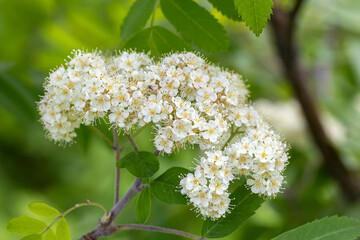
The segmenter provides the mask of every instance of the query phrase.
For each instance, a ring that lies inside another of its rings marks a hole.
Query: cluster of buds
[[[112,57],[105,57],[99,52],[74,51],[68,62],[51,73],[45,84],[45,93],[38,105],[41,116],[41,120],[51,139],[61,142],[71,142],[76,135],[75,131],[81,124],[90,125],[100,118],[105,118],[113,125],[126,132],[132,131],[151,123],[155,126],[154,146],[161,152],[169,154],[188,145],[198,145],[208,156],[201,159],[193,174],[189,174],[181,180],[182,191],[205,217],[217,218],[223,216],[229,209],[230,201],[227,190],[231,181],[242,175],[248,176],[247,183],[254,193],[272,196],[279,192],[283,180],[282,173],[287,163],[287,147],[247,101],[248,91],[240,75],[210,64],[196,54],[188,52],[171,54],[156,62],[145,53],[121,52]]]

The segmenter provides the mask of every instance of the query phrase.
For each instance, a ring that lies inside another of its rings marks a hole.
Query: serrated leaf
[[[38,234],[34,234],[27,236],[23,237],[20,239],[18,240],[42,240],[42,235]]]
[[[151,182],[151,186],[152,192],[158,199],[166,203],[171,204],[187,204],[187,201],[184,195],[181,194],[178,188],[181,179],[180,178],[181,175],[185,175],[191,171],[184,168],[178,167],[172,167],[165,172],[155,180]]]
[[[151,196],[150,189],[151,188],[148,187],[144,188],[138,197],[136,204],[136,216],[139,223],[146,223],[150,216],[151,210]]]
[[[132,152],[128,154],[117,163],[117,167],[125,167],[130,173],[139,178],[145,178],[150,177],[158,171],[159,167],[159,163],[158,159],[153,153],[141,151],[142,152]]]
[[[40,216],[47,217],[56,217],[60,215],[60,212],[54,208],[44,203],[38,202],[33,202],[35,203],[30,203],[28,206],[30,210],[31,211],[36,214]]]
[[[264,200],[263,198],[257,195],[253,194],[243,186],[236,188],[236,190],[230,195],[230,199],[233,199],[230,204],[233,206],[231,212],[224,217],[219,219],[215,221],[211,221],[211,219],[207,219],[204,223],[202,229],[202,235],[208,238],[218,238],[226,236],[230,234],[234,231],[249,218],[250,218],[261,205]]]
[[[69,227],[67,223],[67,222],[63,216],[58,222],[56,228],[56,235],[57,239],[66,240],[71,240]]]
[[[7,230],[12,233],[23,235],[27,235],[34,234],[38,233],[44,230],[47,226],[44,222],[34,218],[26,216],[21,216],[11,219],[7,224]]]
[[[168,53],[174,51],[193,50],[191,46],[185,41],[167,29],[163,27],[157,26],[153,26],[155,27],[145,29],[138,32],[127,40],[124,44],[123,48],[130,49],[136,49],[139,51],[143,51],[147,52],[150,51],[155,56],[160,56],[165,53]]]
[[[145,26],[147,22],[154,10],[156,0],[138,0],[134,2],[134,3],[131,7],[121,27],[121,36],[123,40],[125,40],[136,32],[140,30]]]
[[[238,12],[242,19],[252,32],[258,37],[260,36],[273,11],[272,9],[274,5],[273,0],[234,0],[235,6],[238,10]]]
[[[162,0],[160,2],[162,11],[165,16],[176,29],[182,35],[197,46],[209,52],[222,52],[227,50],[229,46],[229,41],[226,32],[223,27],[207,10],[191,0]]]
[[[344,217],[340,217],[334,216],[329,218],[328,217],[318,220],[306,224],[284,233],[274,238],[273,240],[297,240],[301,239],[312,240],[339,240],[337,239],[346,240],[353,240],[360,236],[360,220]]]
[[[238,14],[235,8],[234,0],[208,0],[213,6],[215,8],[219,11],[224,15],[229,18],[235,21],[241,21],[241,17]]]
[[[56,236],[53,230],[52,229],[48,229],[50,230],[47,230],[45,234],[43,236],[43,240],[56,240]]]

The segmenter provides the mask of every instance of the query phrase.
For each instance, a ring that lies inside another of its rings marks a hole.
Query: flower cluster
[[[187,52],[168,55],[158,62],[154,62],[146,53],[121,52],[115,56],[106,58],[99,52],[74,51],[68,62],[51,73],[45,85],[45,94],[39,103],[41,120],[50,137],[56,141],[71,142],[76,135],[75,131],[81,124],[88,125],[93,124],[97,119],[106,117],[111,124],[126,132],[139,128],[151,123],[156,127],[154,145],[160,152],[171,153],[188,145],[198,144],[202,150],[206,151],[206,157],[201,158],[194,172],[181,179],[182,193],[187,195],[196,208],[206,217],[217,218],[224,215],[228,211],[230,201],[227,190],[231,181],[241,175],[248,176],[247,183],[253,192],[272,196],[279,192],[283,179],[281,174],[287,162],[286,146],[276,134],[247,101],[248,91],[240,75],[210,64],[195,54]]]

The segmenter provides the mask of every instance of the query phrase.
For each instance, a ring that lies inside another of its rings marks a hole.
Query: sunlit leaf
[[[38,234],[34,234],[30,235],[23,237],[20,239],[18,240],[42,240],[42,235]]]
[[[66,220],[62,217],[58,222],[56,228],[56,235],[57,239],[66,240],[71,240],[69,227]]]
[[[7,224],[7,230],[12,233],[23,235],[27,235],[34,234],[38,233],[44,230],[47,226],[44,222],[34,218],[26,216],[21,216],[11,219]]]
[[[45,232],[47,233],[44,233],[43,238],[43,240],[57,240],[56,237],[56,236],[53,230],[51,229],[50,229]]]
[[[242,19],[249,28],[257,37],[261,34],[273,11],[272,9],[274,5],[273,0],[234,0],[235,5],[238,10],[238,12]]]
[[[238,14],[235,8],[234,1],[235,0],[208,0],[214,7],[224,15],[233,20],[237,21],[241,21],[241,18]]]
[[[40,216],[47,217],[56,217],[60,215],[60,212],[54,208],[44,203],[38,202],[33,202],[35,203],[30,203],[28,206],[31,211],[36,214]]]

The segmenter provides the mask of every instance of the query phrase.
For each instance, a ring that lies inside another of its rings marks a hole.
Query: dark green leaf
[[[29,209],[34,213],[40,216],[47,217],[56,217],[60,215],[60,213],[54,208],[44,203],[39,202],[35,202],[28,205]]]
[[[218,238],[226,236],[230,234],[234,231],[249,218],[250,218],[261,205],[264,200],[263,198],[257,195],[253,194],[243,186],[236,188],[236,190],[230,195],[230,199],[234,199],[231,202],[232,208],[231,213],[227,214],[224,218],[219,219],[215,221],[211,221],[211,219],[208,219],[204,222],[202,230],[202,235],[209,238]]]
[[[35,111],[36,107],[35,104],[35,100],[27,86],[20,81],[4,73],[0,74],[0,107],[4,107],[8,111],[20,120],[34,120],[36,115]]]
[[[151,186],[152,192],[158,199],[166,203],[171,204],[187,204],[187,201],[184,195],[181,194],[178,188],[180,181],[180,176],[185,175],[191,171],[184,168],[178,167],[172,167],[152,182],[151,181]]]
[[[159,170],[159,163],[158,159],[153,153],[147,152],[132,152],[128,154],[117,163],[118,168],[119,167],[123,167],[127,168],[130,173],[139,178],[145,178],[150,177]]]
[[[241,21],[241,17],[238,14],[235,8],[234,0],[208,0],[214,7],[224,15],[233,20],[237,21]]]
[[[147,187],[143,189],[138,198],[136,204],[136,216],[139,223],[146,223],[150,216],[151,210],[151,198],[150,189],[151,188]]]
[[[258,37],[264,29],[267,22],[269,20],[272,13],[272,9],[274,5],[273,0],[234,0],[235,5],[238,10],[238,12],[242,19],[253,33]]]
[[[66,240],[71,240],[69,227],[68,226],[67,222],[63,216],[58,222],[56,228],[56,235],[57,239]]]
[[[136,49],[139,51],[143,51],[147,52],[150,51],[155,56],[160,56],[165,53],[168,53],[174,51],[192,50],[191,46],[181,38],[177,36],[170,31],[165,28],[158,26],[153,27],[145,29],[136,33],[136,34],[129,38],[124,44],[124,48],[129,49]]]
[[[146,24],[151,15],[154,11],[156,0],[137,0],[131,7],[126,17],[123,22],[121,29],[121,36],[123,40],[125,40],[136,32],[142,29]]]
[[[170,22],[184,37],[192,42],[197,46],[209,52],[219,52],[226,51],[229,46],[229,41],[227,37],[226,32],[223,27],[208,11],[191,0],[161,0],[161,8],[165,16]]]
[[[23,237],[20,239],[18,240],[40,240],[42,239],[42,235],[38,234],[34,234],[27,236]]]
[[[353,240],[360,236],[360,220],[344,217],[339,217],[335,216],[328,218],[328,217],[318,220],[306,224],[284,233],[274,238],[274,240],[300,240],[304,239],[309,240],[339,240],[337,239],[346,240]]]
[[[7,224],[7,230],[12,233],[23,235],[27,235],[34,234],[38,233],[44,230],[47,226],[44,222],[27,216],[22,216],[11,219]]]
[[[53,230],[51,229],[49,229],[49,231],[48,229],[44,235],[43,239],[46,240],[56,240],[56,236]]]

